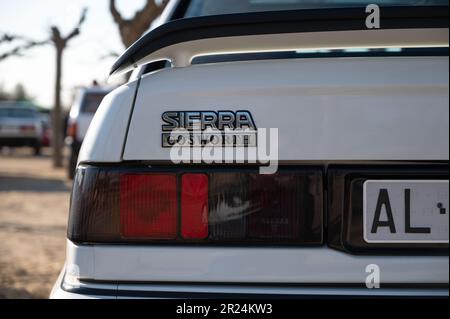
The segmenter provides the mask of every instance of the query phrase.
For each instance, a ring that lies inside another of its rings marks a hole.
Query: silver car
[[[35,155],[39,155],[41,151],[43,132],[43,125],[38,112],[33,108],[25,104],[18,102],[0,102],[0,147],[8,146],[9,147],[22,147],[27,146],[33,148]]]

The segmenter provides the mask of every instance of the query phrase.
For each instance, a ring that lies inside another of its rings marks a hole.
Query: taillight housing
[[[130,242],[136,243],[211,244],[282,244],[305,245],[321,244],[323,240],[323,177],[322,168],[314,166],[290,167],[280,167],[276,174],[266,175],[259,174],[258,169],[246,167],[210,168],[146,167],[99,167],[82,165],[78,168],[74,181],[69,219],[68,238],[74,242],[103,243],[113,243]]]
[[[67,136],[69,136],[73,138],[74,139],[76,139],[77,135],[77,131],[78,127],[76,122],[72,121],[68,123],[67,130]]]
[[[32,132],[36,131],[36,127],[33,125],[23,125],[19,127],[22,132]]]

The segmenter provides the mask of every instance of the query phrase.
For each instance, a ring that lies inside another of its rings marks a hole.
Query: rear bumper
[[[296,284],[344,286],[364,285],[368,274],[366,266],[374,264],[380,268],[381,285],[398,286],[449,285],[449,256],[396,256],[380,255],[374,256],[352,255],[325,247],[208,247],[186,246],[126,245],[99,244],[95,245],[82,245],[67,241],[67,250],[66,264],[75,267],[79,278],[100,282],[151,282],[242,283],[262,283],[286,285]]]
[[[445,298],[449,296],[449,289],[444,287],[400,288],[390,288],[370,289],[363,287],[335,287],[275,285],[219,284],[189,284],[169,283],[147,284],[113,283],[81,283],[75,286],[64,283],[64,276],[60,276],[49,298],[54,299],[107,299],[140,298],[156,299],[165,298],[188,299],[279,299],[316,298],[378,298],[415,298],[419,297],[430,298]]]
[[[356,256],[326,248],[279,248],[171,247],[128,246],[112,245],[78,245],[68,241],[66,263],[68,270],[63,269],[50,298],[257,298],[354,297],[449,297],[448,276],[448,256]],[[380,288],[368,289],[365,284],[367,276],[366,265],[377,264],[381,270]]]
[[[20,147],[23,146],[34,146],[38,145],[40,141],[38,137],[0,137],[0,146]]]
[[[49,297],[51,299],[116,299],[117,297],[114,291],[117,285],[104,285],[108,287],[108,293],[102,294],[97,293],[104,290],[98,288],[100,287],[94,285],[90,285],[91,289],[96,289],[94,293],[90,294],[85,290],[83,291],[79,289],[76,292],[74,289],[70,289],[64,284],[66,271],[66,267],[64,266],[59,275],[58,278],[53,287]]]

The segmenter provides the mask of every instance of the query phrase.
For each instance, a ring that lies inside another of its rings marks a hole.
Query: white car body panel
[[[387,284],[392,283],[399,284],[412,282],[419,283],[448,283],[449,277],[448,268],[449,260],[448,256],[381,256],[360,256],[347,254],[324,247],[313,248],[261,247],[256,248],[234,247],[187,247],[111,245],[91,246],[76,245],[68,240],[66,265],[76,265],[79,270],[79,278],[104,281],[173,282],[190,282],[279,283],[299,283],[332,284],[336,283],[347,284],[357,283],[364,284],[367,276],[366,266],[375,263],[380,267],[383,283]]]
[[[381,58],[335,58],[240,62],[200,65],[164,70],[142,77],[131,122],[123,158],[125,160],[170,160],[170,149],[161,147],[161,114],[166,111],[203,110],[247,110],[251,112],[258,128],[278,128],[279,148],[279,160],[449,160],[448,57],[385,57]]]
[[[131,82],[122,86],[105,96],[97,111],[87,132],[78,157],[78,162],[121,162],[123,145],[127,129],[129,118],[133,104],[133,100],[135,95],[136,86],[136,82]]]
[[[92,114],[83,113],[78,115],[77,120],[77,140],[82,142],[84,138],[94,115]]]

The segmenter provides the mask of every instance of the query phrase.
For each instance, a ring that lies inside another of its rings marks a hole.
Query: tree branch
[[[8,34],[4,33],[0,38],[0,43],[11,42],[17,40],[22,40],[23,38],[23,37],[15,35]]]
[[[50,42],[48,40],[40,41],[36,41],[28,39],[27,39],[25,43],[21,45],[19,45],[9,51],[0,54],[0,61],[1,61],[12,56],[22,56],[24,52],[32,48],[43,45],[47,44]],[[5,34],[0,38],[0,43],[5,42],[11,42],[15,40],[22,40],[26,39],[26,38],[18,36],[14,36]]]
[[[124,20],[121,15],[118,11],[115,4],[115,0],[110,0],[109,11],[110,9],[111,15],[112,15],[115,22],[120,25],[124,23]]]
[[[159,16],[164,9],[168,1],[167,0],[163,0],[161,4],[158,6],[155,1],[156,0],[147,0],[146,4],[145,5],[141,10],[137,11],[133,19],[131,20],[138,21],[143,21],[141,22],[148,21],[149,26],[155,18]]]
[[[83,8],[80,18],[77,24],[71,32],[65,37],[62,36],[60,31],[58,27],[56,26],[51,26],[51,40],[55,45],[60,50],[64,48],[71,39],[79,35],[80,33],[80,28],[81,26],[84,22],[86,18],[87,10],[87,8]]]
[[[100,56],[99,60],[103,60],[111,58],[117,58],[121,55],[116,52],[112,51],[108,52],[108,53],[101,56]]]
[[[19,35],[4,33],[0,35],[0,44],[3,43],[9,43],[15,41],[34,42],[36,42],[32,39],[24,36]]]
[[[76,36],[80,34],[79,33],[80,28],[86,19],[87,12],[87,8],[83,8],[78,24],[74,27],[73,31],[67,35],[64,39],[66,43],[71,39]]]
[[[155,2],[154,0],[147,0],[146,3],[142,9],[136,12],[132,20],[141,19],[142,19],[143,16],[148,14],[150,12],[154,12],[158,11],[158,7]]]
[[[51,40],[55,43],[60,42],[62,39],[61,34],[58,27],[54,26],[51,26],[50,30],[51,32]]]
[[[121,39],[125,47],[128,47],[140,37],[144,32],[148,30],[152,22],[156,18],[160,15],[166,5],[168,1],[166,0],[161,1],[161,5],[157,5],[154,0],[146,0],[144,7],[136,12],[133,18],[127,19],[122,18],[120,14],[117,10],[115,6],[115,0],[110,0],[110,10],[114,20],[118,27]]]

